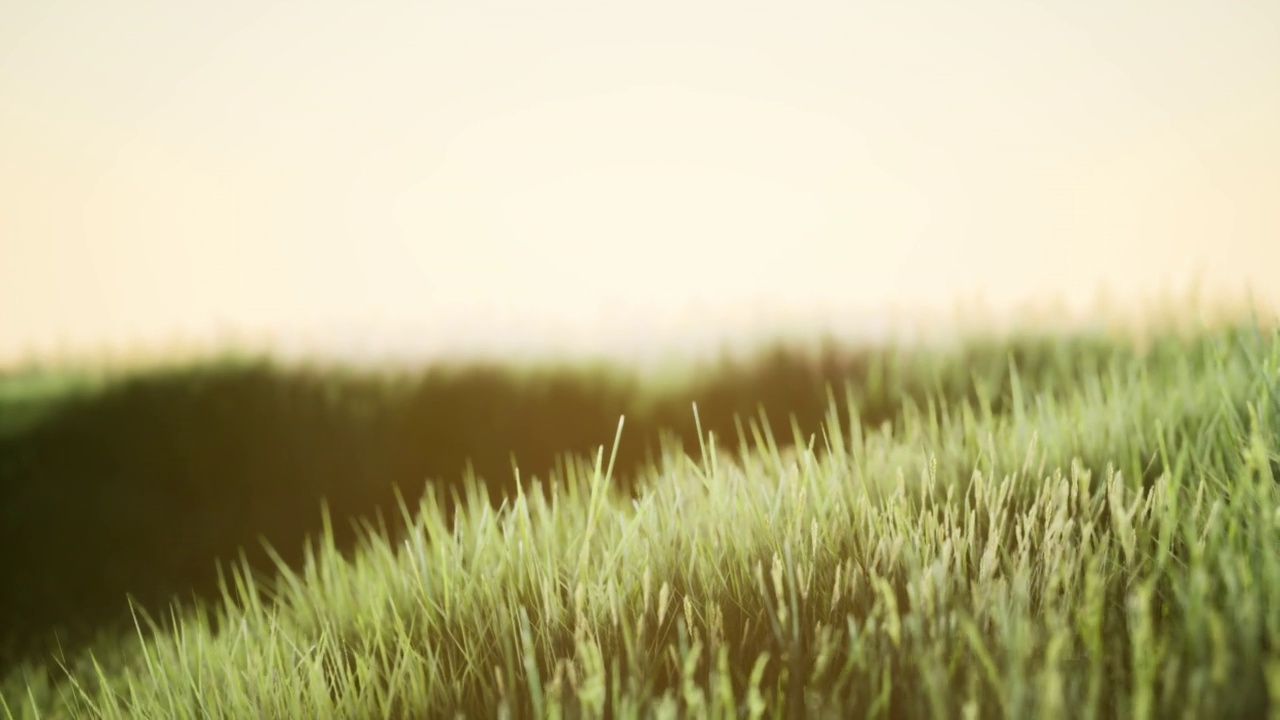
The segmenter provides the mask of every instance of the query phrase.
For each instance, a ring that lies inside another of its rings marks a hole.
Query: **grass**
[[[351,520],[383,513],[389,537],[397,543],[405,531],[395,489],[415,508],[425,479],[431,479],[447,521],[468,469],[484,479],[493,506],[514,494],[513,456],[524,478],[547,477],[569,456],[589,455],[595,447],[612,442],[612,423],[626,415],[628,430],[618,448],[610,486],[631,493],[667,444],[695,454],[699,432],[689,408],[696,401],[701,431],[716,434],[724,451],[739,451],[738,419],[760,414],[794,421],[804,435],[819,432],[829,407],[825,386],[848,383],[867,428],[898,420],[906,399],[922,402],[931,393],[955,402],[986,400],[995,414],[1008,412],[1012,389],[1009,359],[1017,366],[1026,391],[1054,397],[1071,392],[1082,368],[1134,355],[1134,348],[1095,336],[1022,335],[1012,342],[974,339],[962,348],[862,348],[776,346],[759,354],[661,376],[627,374],[615,368],[457,364],[386,375],[329,367],[295,367],[254,359],[152,367],[53,392],[18,377],[10,386],[44,417],[24,430],[0,439],[0,577],[22,579],[0,585],[0,676],[19,658],[55,648],[72,655],[104,628],[132,628],[128,598],[162,619],[172,599],[214,601],[220,597],[216,562],[243,559],[254,572],[272,574],[279,559],[295,570],[303,564],[303,540],[324,530],[319,500],[329,503],[334,547],[349,554],[360,538]],[[13,416],[15,406],[0,397],[0,416]]]
[[[0,684],[0,717],[612,717],[688,715],[718,717],[1280,717],[1280,334],[1243,323],[1189,336],[1155,335],[1141,352],[1078,353],[1084,341],[1058,340],[1035,369],[1023,370],[1006,349],[965,366],[956,356],[897,365],[922,393],[888,392],[898,411],[876,423],[863,422],[866,385],[827,394],[825,422],[814,432],[745,415],[731,433],[697,432],[693,447],[670,441],[636,476],[635,492],[619,492],[613,480],[630,417],[610,444],[538,477],[525,477],[496,509],[480,479],[468,474],[455,505],[434,485],[420,500],[401,503],[403,532],[367,522],[352,552],[340,547],[330,523],[297,563],[281,562],[273,577],[245,562],[223,575],[222,598],[164,616],[138,611],[136,633],[105,637],[92,652],[17,668]]]

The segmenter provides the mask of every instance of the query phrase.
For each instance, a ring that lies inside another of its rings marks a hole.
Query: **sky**
[[[352,358],[415,357],[448,352],[557,352],[632,357],[744,333],[802,327],[886,328],[906,313],[955,313],[958,300],[981,298],[991,314],[1052,300],[1084,313],[1101,291],[1122,305],[1197,279],[1212,292],[1253,291],[1266,304],[1280,295],[1280,4],[1270,0],[1139,0],[830,2],[277,2],[110,3],[0,0],[0,365],[39,357],[94,356],[235,343]]]

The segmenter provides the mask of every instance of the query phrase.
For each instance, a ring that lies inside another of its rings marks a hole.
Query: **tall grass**
[[[618,441],[543,478],[529,478],[495,511],[476,476],[467,476],[462,503],[450,517],[438,492],[401,506],[408,532],[396,538],[368,524],[353,557],[344,556],[327,530],[307,551],[299,569],[283,563],[273,579],[239,566],[225,575],[222,598],[175,619],[173,630],[119,638],[53,669],[29,665],[4,681],[0,714],[16,717],[613,717],[690,715],[716,717],[1280,717],[1280,335],[1240,325],[1190,338],[1156,337],[1145,352],[1074,361],[1066,344],[1052,365],[1068,381],[1027,386],[1016,362],[1003,358],[1010,391],[1002,413],[978,379],[972,394],[904,397],[900,412],[878,428],[863,423],[858,393],[831,388],[826,421],[817,434],[747,416],[732,453],[715,433],[700,434],[694,452],[670,443],[641,475],[634,498],[611,487]],[[137,613],[140,632],[154,619]]]
[[[322,532],[321,497],[332,512],[334,546],[347,553],[359,540],[350,520],[383,513],[389,539],[399,541],[404,531],[395,489],[415,508],[425,479],[433,481],[447,519],[467,468],[484,479],[491,504],[514,498],[513,456],[524,478],[549,476],[567,455],[584,455],[611,439],[612,423],[625,414],[628,430],[617,450],[611,485],[630,491],[660,455],[664,432],[669,445],[694,454],[701,432],[716,432],[724,451],[738,451],[737,421],[760,412],[797,424],[804,435],[818,432],[828,409],[827,384],[849,383],[863,424],[873,428],[900,417],[906,398],[921,402],[931,394],[953,403],[982,401],[998,414],[1009,411],[1012,358],[1024,392],[1053,396],[1072,392],[1082,369],[1132,355],[1135,348],[1098,337],[1022,336],[1011,342],[969,339],[961,348],[789,346],[656,377],[606,368],[456,364],[388,374],[228,358],[207,364],[160,366],[100,378],[96,385],[59,382],[59,375],[33,373],[0,381],[0,418],[24,417],[27,428],[0,435],[0,577],[22,579],[0,585],[0,676],[16,658],[56,647],[73,654],[92,634],[111,626],[131,627],[129,596],[143,609],[162,616],[172,599],[218,599],[216,561],[243,558],[252,570],[272,574],[278,561],[301,568],[303,539]],[[693,401],[699,407],[698,428],[688,408]],[[263,550],[263,539],[278,551],[278,558]]]

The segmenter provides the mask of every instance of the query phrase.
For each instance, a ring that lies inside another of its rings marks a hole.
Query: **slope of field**
[[[1158,336],[1142,351],[1098,339],[1044,338],[879,359],[830,393],[820,371],[778,396],[799,406],[819,397],[825,421],[807,428],[780,404],[766,418],[726,401],[727,422],[698,403],[698,432],[626,457],[628,439],[675,424],[675,407],[626,395],[606,411],[636,410],[610,443],[611,420],[570,405],[558,419],[596,428],[579,442],[608,445],[590,459],[563,460],[538,473],[527,472],[495,497],[472,474],[403,504],[397,528],[371,523],[345,542],[337,524],[323,524],[319,541],[280,561],[277,578],[248,561],[225,576],[220,598],[198,602],[166,623],[163,612],[137,613],[138,633],[104,634],[91,654],[69,653],[66,670],[34,660],[8,674],[0,712],[20,717],[439,717],[658,715],[869,717],[1267,717],[1280,699],[1280,335],[1242,324],[1191,337]],[[337,460],[329,443],[264,434],[304,468]],[[37,442],[28,436],[5,450],[7,484],[37,462],[56,454],[21,455]],[[107,485],[94,500],[107,518],[135,511]],[[519,433],[489,424],[504,461]],[[64,411],[41,428],[67,427],[77,411]],[[323,406],[297,405],[300,418],[325,415]],[[229,484],[246,467],[219,466]],[[99,396],[78,412],[105,407]]]
[[[467,470],[484,479],[493,506],[514,495],[516,461],[523,479],[546,478],[567,457],[588,454],[609,441],[619,415],[628,417],[628,430],[619,447],[613,485],[627,491],[660,454],[663,438],[690,453],[698,449],[690,404],[697,401],[703,430],[716,433],[723,449],[735,452],[741,442],[735,418],[757,418],[761,410],[785,426],[792,416],[803,434],[817,432],[828,407],[827,384],[841,397],[848,386],[869,429],[898,417],[905,398],[921,402],[929,391],[957,402],[987,398],[998,415],[1009,405],[1011,359],[1027,385],[1038,393],[1067,393],[1081,369],[1134,351],[1096,338],[1076,338],[1065,348],[1057,338],[1025,336],[1010,344],[976,340],[961,348],[924,350],[778,346],[759,355],[670,376],[638,376],[609,367],[462,365],[432,367],[417,373],[380,374],[331,368],[286,366],[251,357],[117,374],[94,382],[11,381],[7,405],[0,397],[0,416],[25,411],[25,429],[0,437],[0,575],[0,673],[19,657],[55,648],[71,653],[103,629],[132,627],[128,598],[161,617],[173,599],[218,599],[218,563],[243,559],[257,572],[272,573],[276,559],[262,544],[267,542],[290,567],[301,568],[304,538],[322,532],[322,499],[331,513],[335,546],[350,553],[359,538],[354,520],[382,516],[393,539],[403,535],[396,491],[414,506],[430,480],[448,517]]]

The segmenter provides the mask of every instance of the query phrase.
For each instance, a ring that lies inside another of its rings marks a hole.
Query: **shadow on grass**
[[[777,346],[752,360],[706,367],[683,387],[655,393],[631,375],[565,368],[524,371],[492,364],[435,368],[396,382],[370,375],[283,369],[268,362],[198,366],[139,375],[77,400],[66,401],[40,423],[0,438],[0,669],[20,657],[49,650],[55,629],[61,648],[70,654],[96,631],[129,622],[128,595],[159,618],[173,598],[217,598],[217,563],[243,556],[257,571],[273,572],[264,539],[291,565],[301,564],[304,538],[322,530],[321,499],[329,509],[338,546],[349,550],[358,537],[351,521],[380,511],[393,536],[399,529],[395,487],[413,507],[426,482],[455,488],[469,466],[484,480],[493,503],[514,490],[513,457],[524,479],[543,477],[567,454],[586,455],[612,442],[619,415],[627,416],[615,477],[620,490],[629,491],[636,473],[658,454],[660,433],[669,433],[692,455],[699,447],[690,405],[696,400],[703,430],[716,433],[718,446],[731,453],[739,449],[735,419],[768,415],[780,445],[790,445],[789,416],[806,435],[817,432],[828,410],[828,388],[841,398],[846,383],[858,403],[862,424],[873,428],[897,418],[904,401],[936,393],[958,401],[987,396],[998,414],[1007,405],[1010,356],[1028,388],[1066,390],[1086,360],[1125,351],[1102,340],[1074,340],[1066,353],[1059,338],[973,344],[948,357],[889,350],[848,350],[826,342],[817,352]]]

